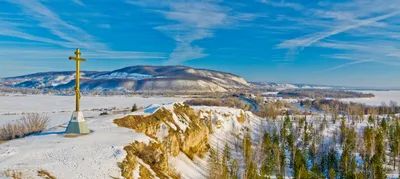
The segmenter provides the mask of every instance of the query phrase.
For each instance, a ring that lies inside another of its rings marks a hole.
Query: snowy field
[[[51,117],[51,122],[48,130],[38,135],[29,136],[25,138],[10,141],[0,144],[0,173],[7,170],[22,171],[25,177],[33,178],[37,178],[36,173],[38,169],[45,169],[58,178],[65,179],[77,178],[81,179],[92,178],[101,178],[120,177],[120,172],[117,163],[122,161],[126,155],[123,147],[134,141],[141,141],[146,143],[152,139],[141,133],[137,133],[132,130],[116,126],[113,122],[114,119],[120,118],[128,114],[108,115],[100,116],[100,111],[83,111],[89,127],[93,133],[75,138],[68,138],[63,135],[72,111],[70,102],[74,103],[74,99],[70,97],[50,96],[8,96],[1,99],[8,99],[2,104],[3,108],[0,115],[3,121],[9,121],[14,118],[18,118],[21,114],[11,115],[3,115],[12,112],[41,112],[46,114]],[[148,106],[143,110],[138,111],[133,114],[150,114],[156,111],[160,106],[151,103],[165,104],[166,107],[172,109],[172,103],[177,102],[181,102],[185,99],[177,98],[142,98],[136,97],[132,98],[122,97],[82,97],[82,103],[85,110],[89,110],[93,108],[129,107],[135,102],[138,106]],[[171,157],[171,162],[182,177],[190,179],[205,178],[207,165],[206,158],[202,159],[196,158],[192,161],[182,153],[176,157]],[[229,120],[233,123],[225,123],[223,130],[213,134],[213,139],[211,143],[215,148],[220,142],[220,147],[229,140],[226,136],[231,132],[233,126],[241,125],[236,121],[236,117],[233,117]],[[231,113],[235,116],[240,115],[240,110],[221,107],[215,107],[213,110],[224,113]],[[210,107],[196,107],[197,110],[206,110]],[[215,120],[224,118],[217,114],[214,116]],[[102,101],[107,101],[104,105]]]
[[[1,103],[0,116],[0,125],[12,120],[19,118],[21,114],[11,115],[3,115],[7,113],[34,112],[45,112],[51,119],[49,127],[47,131],[40,134],[6,142],[0,145],[0,172],[10,169],[13,170],[23,171],[24,177],[35,178],[37,169],[43,169],[47,170],[58,178],[99,178],[119,177],[120,173],[117,163],[123,160],[126,154],[122,148],[135,140],[145,142],[150,139],[144,134],[134,132],[130,129],[117,127],[113,122],[113,120],[124,116],[124,114],[99,116],[100,111],[83,111],[89,127],[94,133],[76,138],[69,138],[62,135],[69,120],[74,107],[74,97],[58,96],[2,96],[0,99]],[[114,107],[121,108],[131,107],[135,103],[140,107],[149,105],[153,103],[164,104],[170,104],[174,102],[182,102],[184,99],[176,98],[152,97],[153,98],[130,97],[87,97],[83,96],[81,102],[84,110],[89,110],[95,108],[110,108]],[[150,112],[155,110],[141,111],[141,113]]]
[[[21,113],[33,113],[31,112],[46,113],[51,117],[51,124],[55,125],[63,123],[69,120],[71,112],[75,110],[75,96],[63,96],[41,95],[30,95],[26,96],[18,95],[11,95],[9,96],[0,96],[0,125],[20,118]],[[127,97],[123,96],[105,97],[83,96],[81,99],[81,110],[84,110],[84,115],[94,113],[88,110],[104,108],[110,109],[114,107],[118,109],[123,108],[129,108],[136,103],[140,107],[144,107],[153,104],[160,104],[167,103],[185,101],[181,98],[153,97],[146,98],[140,97]]]
[[[342,101],[362,103],[369,105],[381,105],[383,101],[384,102],[388,105],[390,101],[394,101],[398,103],[396,104],[400,104],[400,91],[356,91],[358,92],[367,93],[371,93],[375,95],[375,97],[371,98],[357,98],[345,99],[341,99]]]
[[[14,95],[13,96],[0,96],[0,114],[6,113],[21,112],[42,112],[65,111],[73,111],[75,107],[75,96],[62,96],[40,95],[30,95],[26,96]],[[122,96],[104,97],[86,96],[82,96],[81,101],[81,109],[85,110],[89,110],[95,108],[106,108],[115,107],[120,108],[131,107],[135,103],[142,106],[146,106],[150,104],[155,104],[168,103],[178,101],[182,101],[182,99],[161,97],[151,97],[147,98],[139,97],[128,97]]]

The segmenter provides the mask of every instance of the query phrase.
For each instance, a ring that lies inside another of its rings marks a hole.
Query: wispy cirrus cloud
[[[358,61],[354,61],[347,63],[335,66],[324,70],[318,72],[327,72],[338,69],[349,66],[353,65],[358,64],[369,62],[373,61],[371,60],[362,60]]]
[[[329,71],[339,69],[346,66],[370,62],[397,65],[399,59],[389,55],[398,50],[398,43],[392,40],[399,39],[400,24],[396,17],[400,16],[400,1],[394,0],[351,0],[343,2],[327,1],[319,1],[318,5],[312,4],[303,9],[297,8],[287,1],[275,2],[271,0],[260,0],[263,2],[272,6],[281,5],[279,6],[297,10],[297,14],[294,15],[284,14],[280,21],[285,22],[290,22],[290,28],[289,33],[302,34],[296,37],[285,39],[275,47],[279,49],[287,49],[290,56],[286,58],[291,58],[295,55],[299,55],[304,48],[313,48],[336,49],[328,54],[320,54],[331,59],[352,60],[352,61],[325,70]],[[300,8],[303,5],[298,4]],[[281,26],[282,29],[287,26]]]
[[[60,18],[57,13],[54,12],[48,8],[40,2],[35,0],[28,1],[18,0],[11,0],[7,1],[14,4],[22,8],[28,18],[30,18],[39,22],[39,26],[46,29],[52,33],[53,35],[57,36],[64,41],[70,43],[58,43],[58,45],[62,45],[66,47],[70,47],[69,44],[73,44],[80,47],[90,49],[107,49],[106,45],[95,40],[95,38],[80,28],[69,23]]]
[[[161,58],[165,58],[165,54],[161,53],[128,51],[116,51],[111,49],[107,44],[100,41],[95,37],[88,33],[83,29],[68,21],[63,20],[59,14],[43,4],[41,1],[33,0],[28,1],[20,0],[9,0],[8,2],[18,7],[23,11],[17,16],[23,18],[23,21],[11,15],[7,15],[10,19],[0,19],[0,26],[8,28],[0,28],[0,36],[5,36],[19,39],[19,41],[2,41],[0,48],[2,52],[1,57],[6,58],[12,56],[13,59],[26,59],[47,57],[50,58],[59,59],[56,55],[70,55],[71,51],[71,48],[83,48],[87,53],[85,55],[91,58],[106,59],[132,59]],[[38,29],[49,32],[52,36],[32,33],[32,28]],[[98,27],[106,29],[110,28],[110,24],[100,24]],[[78,0],[74,0],[76,4],[84,6],[82,2]],[[37,43],[34,45],[31,43]]]
[[[373,44],[368,41],[360,41],[346,42],[329,40],[326,40],[318,42],[313,46],[316,48],[325,48],[338,50],[334,53],[322,56],[332,59],[336,59],[353,61],[348,63],[355,64],[359,64],[354,62],[355,61],[359,61],[363,63],[367,62],[371,62],[383,64],[393,66],[400,66],[400,60],[399,56],[394,56],[399,50],[395,41],[387,40],[374,40]],[[338,67],[333,69],[339,69]]]
[[[195,45],[194,42],[213,37],[216,29],[227,28],[241,21],[250,21],[256,17],[251,14],[234,12],[231,8],[223,6],[220,1],[197,1],[193,0],[187,1],[162,1],[162,2],[151,0],[145,1],[127,1],[127,3],[137,5],[151,9],[153,12],[161,14],[165,19],[169,21],[167,25],[157,26],[153,28],[164,33],[168,36],[176,41],[176,47],[171,53],[167,62],[169,64],[179,64],[186,61],[195,59],[202,58],[208,55],[205,51],[205,48]]]
[[[111,25],[109,24],[99,24],[98,26],[99,28],[110,29],[111,27]]]
[[[391,17],[398,15],[400,12],[400,10],[391,13],[371,18],[355,21],[354,20],[352,24],[347,25],[339,26],[336,28],[328,29],[328,31],[324,32],[318,32],[311,34],[310,34],[293,39],[287,40],[277,45],[278,48],[300,48],[302,49],[311,45],[319,41],[338,34],[354,29],[359,27],[366,26]]]
[[[276,7],[280,7],[291,8],[296,10],[300,10],[304,9],[303,5],[296,3],[294,3],[282,1],[277,2],[279,1],[267,0],[260,0],[260,2]]]
[[[67,57],[73,55],[73,51],[68,49],[62,50],[63,49],[45,48],[37,48],[21,47],[11,48],[8,46],[2,46],[0,43],[0,51],[3,53],[0,53],[0,57],[18,59],[37,59],[38,55],[43,59],[67,59]],[[130,60],[139,59],[156,59],[165,58],[166,54],[162,53],[143,52],[127,51],[121,51],[103,50],[97,51],[85,50],[81,52],[83,58],[108,59],[132,59]]]
[[[85,6],[85,4],[80,0],[71,0],[76,4],[81,6]]]

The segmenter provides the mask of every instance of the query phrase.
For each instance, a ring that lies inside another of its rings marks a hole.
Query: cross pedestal
[[[66,134],[86,134],[90,133],[90,130],[88,128],[87,124],[85,120],[82,112],[80,111],[74,111],[72,115],[71,119],[68,125],[66,130]]]

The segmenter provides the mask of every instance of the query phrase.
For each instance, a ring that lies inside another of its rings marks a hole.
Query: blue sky
[[[89,60],[81,67],[85,70],[110,70],[133,65],[186,65],[199,68],[205,68],[230,72],[242,76],[249,81],[263,81],[377,87],[400,87],[400,0],[297,0],[244,0],[240,1],[216,0],[177,1],[171,0],[70,0],[0,0],[0,77],[12,76],[44,71],[74,70],[74,64],[66,57],[73,55],[74,49],[78,47],[82,49],[82,56]]]

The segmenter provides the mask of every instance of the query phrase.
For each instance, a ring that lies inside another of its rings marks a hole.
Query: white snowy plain
[[[51,125],[55,126],[55,123],[61,124],[67,122],[70,118],[71,113],[75,110],[75,96],[64,96],[42,95],[8,95],[6,96],[0,96],[0,125],[9,122],[9,121],[19,119],[22,113],[30,113],[34,112],[41,113],[45,113],[51,117]],[[81,108],[85,113],[92,109],[99,109],[104,108],[109,109],[114,107],[118,109],[130,107],[136,103],[140,108],[140,106],[144,107],[153,104],[164,104],[174,102],[185,101],[181,98],[153,97],[148,98],[138,97],[117,96],[107,97],[87,96],[83,96],[80,102]]]

